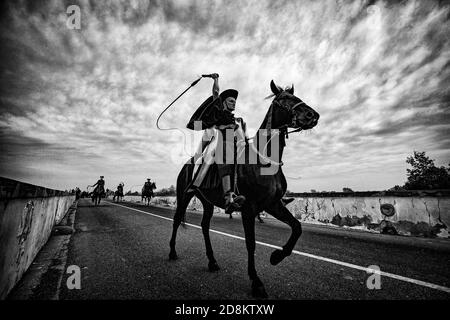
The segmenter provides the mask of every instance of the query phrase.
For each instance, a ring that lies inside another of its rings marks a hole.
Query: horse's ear
[[[276,95],[278,95],[281,91],[279,87],[275,85],[274,81],[272,79],[270,85],[272,92]]]
[[[292,85],[289,89],[285,90],[292,95],[294,94],[294,86],[292,83]]]

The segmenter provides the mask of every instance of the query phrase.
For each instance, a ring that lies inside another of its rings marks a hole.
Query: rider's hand
[[[215,73],[211,74],[211,76],[214,80],[215,79],[219,78],[219,74]]]

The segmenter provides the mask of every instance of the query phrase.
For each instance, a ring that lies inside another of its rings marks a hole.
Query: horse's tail
[[[186,227],[185,222],[186,224],[186,210],[184,210],[178,209],[182,207],[180,207],[179,203],[181,204],[182,199],[183,195],[180,195],[179,192],[181,193],[183,191],[178,191],[178,190],[182,190],[177,187],[177,191],[176,190],[177,195],[176,200],[176,215],[179,210],[182,212],[178,213],[181,215],[181,225],[182,227]]]
[[[185,164],[181,170],[179,174],[177,179],[176,194],[176,211],[174,219],[180,219],[182,227],[185,227],[186,219],[186,210],[190,200],[194,196],[191,194],[187,194],[186,189],[189,185],[191,181],[192,173],[194,169],[194,166],[189,164]]]

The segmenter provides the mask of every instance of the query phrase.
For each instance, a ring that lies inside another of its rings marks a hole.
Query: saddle
[[[221,180],[218,169],[217,165],[214,163],[209,166],[209,168],[200,185],[198,188],[212,189],[221,188],[222,186]],[[193,176],[191,181],[186,190],[187,190],[192,187],[193,184],[201,170],[200,169],[196,171],[198,172],[194,172],[194,176]]]
[[[222,148],[222,146],[218,144],[219,139],[217,137],[218,129],[206,129],[203,138],[209,140],[204,146],[203,142],[199,147],[196,154],[202,156],[196,160],[195,157],[191,158],[188,162],[188,164],[194,164],[194,171],[191,178],[191,181],[185,191],[189,192],[191,190],[195,188],[205,188],[210,189],[221,188],[222,182],[217,165],[214,160],[216,148]],[[235,139],[234,144],[235,156],[245,151],[245,147],[248,142],[246,136],[246,129],[245,122],[240,118],[236,118],[236,122],[240,125],[235,132]],[[236,184],[235,173],[237,166],[235,165],[231,178],[235,185]],[[202,160],[200,163],[197,161]]]

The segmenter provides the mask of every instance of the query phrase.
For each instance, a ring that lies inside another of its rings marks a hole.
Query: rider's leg
[[[222,129],[218,135],[218,141],[215,153],[215,159],[221,180],[224,194],[225,206],[225,213],[230,214],[234,211],[239,209],[245,200],[245,196],[237,196],[234,192],[234,180],[232,185],[231,177],[233,173],[236,159],[235,155],[234,130],[226,130],[224,133]]]
[[[241,195],[236,195],[233,190],[231,182],[231,174],[233,167],[233,165],[218,164],[219,173],[221,177],[222,185],[224,193],[225,207],[225,212],[230,215],[232,212],[241,208],[241,206],[245,200],[245,197]]]

